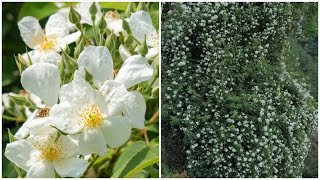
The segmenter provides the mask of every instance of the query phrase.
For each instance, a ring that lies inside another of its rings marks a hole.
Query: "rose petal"
[[[86,129],[80,135],[79,140],[79,144],[80,154],[85,155],[89,154],[96,153],[100,156],[104,156],[105,155],[107,151],[106,142],[102,133],[100,129]]]
[[[58,162],[55,162],[53,165],[57,173],[62,177],[81,177],[86,170],[88,166],[88,162],[86,160],[78,158],[68,158],[70,159],[65,159]]]
[[[25,90],[36,95],[42,99],[47,106],[51,106],[57,103],[58,99],[59,92],[60,86],[60,75],[58,67],[55,65],[47,63],[38,63],[30,66],[26,69],[23,72],[21,76],[21,83]]]
[[[69,30],[67,26],[67,22],[66,18],[59,14],[55,13],[56,14],[51,15],[48,20],[46,24],[45,29],[46,36],[50,36],[54,37],[59,38],[59,39],[64,37],[69,34]]]
[[[27,16],[21,19],[18,23],[18,27],[20,31],[21,36],[23,40],[29,48],[35,49],[40,46],[40,45],[42,41],[45,36],[43,31],[40,25],[38,20],[36,18],[29,16]]]
[[[115,79],[115,80],[124,84],[126,88],[129,88],[133,86],[149,79],[153,75],[153,71],[152,67],[148,64],[148,62],[146,58],[141,56],[142,55],[135,55],[130,57],[129,57],[123,64],[118,73]]]
[[[127,142],[130,137],[131,133],[131,129],[129,120],[126,117],[122,116],[112,116],[114,117],[109,117],[105,120],[102,128],[101,129],[102,132],[106,141],[106,142],[110,147],[115,148],[120,146]]]
[[[144,98],[140,92],[136,91],[133,91],[128,93],[128,100],[125,104],[124,113],[130,120],[132,124],[132,127],[142,129],[144,128],[145,115],[146,111],[146,103]]]
[[[55,177],[55,173],[53,165],[47,161],[39,161],[32,166],[27,173],[26,177],[29,178],[53,178]]]
[[[101,46],[90,46],[80,53],[78,60],[78,65],[86,68],[90,74],[92,74],[95,83],[99,85],[103,84],[106,80],[114,79],[113,78],[113,64],[112,57],[107,47]]]
[[[37,158],[35,156],[36,150],[32,145],[31,143],[25,140],[21,140],[19,141],[15,141],[11,143],[7,144],[6,149],[4,154],[6,158],[13,162],[14,163],[19,167],[25,171],[28,171],[32,165],[36,162],[37,162]]]

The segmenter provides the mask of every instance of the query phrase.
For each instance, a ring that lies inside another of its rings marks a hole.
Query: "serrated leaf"
[[[113,171],[114,173],[112,177],[123,177],[133,170],[138,166],[147,162],[157,157],[159,157],[159,146],[153,143],[151,147],[147,147],[145,142],[143,141],[138,141],[128,146],[125,150],[120,156],[115,165]]]
[[[28,16],[32,16],[39,20],[43,19],[49,16],[54,13],[58,10],[58,8],[54,3],[50,2],[29,2],[23,4],[19,14],[19,18],[17,19],[21,20],[23,17]]]

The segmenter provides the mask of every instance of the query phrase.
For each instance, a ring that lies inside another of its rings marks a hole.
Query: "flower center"
[[[55,47],[57,43],[57,39],[54,37],[46,37],[42,40],[41,45],[41,49],[46,50],[50,50],[55,48],[53,47]]]
[[[116,21],[120,19],[120,15],[115,11],[108,11],[105,15],[105,17],[107,22],[111,22]]]
[[[80,115],[79,113],[81,119],[79,122],[83,127],[88,128],[98,128],[102,126],[103,120],[103,115],[98,106],[94,104],[87,104],[82,110],[81,108]]]
[[[36,116],[36,117],[40,117],[40,118],[44,117],[48,117],[49,115],[50,109],[48,108],[43,108],[39,109],[39,110]]]
[[[61,156],[63,155],[61,147],[57,145],[55,146],[50,145],[46,145],[41,147],[40,148],[41,154],[40,156],[41,158],[52,162],[53,161],[57,160],[63,157]]]

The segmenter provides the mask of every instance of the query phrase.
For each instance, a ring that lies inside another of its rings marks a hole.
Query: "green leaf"
[[[28,98],[24,96],[20,95],[15,95],[17,96],[9,96],[9,97],[15,104],[24,106],[34,109],[38,109],[38,107]]]
[[[159,144],[159,137],[157,137],[153,139],[149,142],[152,144]]]
[[[58,6],[57,8],[54,3],[50,2],[29,2],[28,3],[24,3],[20,11],[18,19],[19,20],[26,16],[32,16],[39,20],[43,19],[49,16],[54,13],[58,10]]]
[[[9,140],[10,143],[18,140],[16,139],[18,138],[14,137],[14,136],[11,132],[9,128],[6,130],[8,130],[8,134]]]
[[[159,132],[159,125],[157,124],[151,124],[147,126],[146,127],[148,132],[150,132],[158,134]]]
[[[144,167],[146,162],[150,163],[149,161],[154,159],[155,158],[159,158],[159,145],[154,144],[153,143],[151,147],[147,147],[145,142],[143,141],[138,141],[128,146],[120,156],[116,163],[115,164],[113,171],[114,172],[112,177],[122,177],[126,176],[126,175],[137,167]],[[134,173],[138,172],[139,171],[134,171]],[[135,174],[130,174],[133,175]]]
[[[149,10],[145,2],[139,2],[138,6],[137,7],[136,11],[147,11],[148,13]]]
[[[121,10],[125,11],[129,2],[100,2],[100,7],[103,8],[114,9]]]
[[[151,178],[158,178],[159,176],[159,169],[153,167],[153,166],[149,166],[143,169],[148,172],[149,175],[150,173]]]
[[[125,178],[132,177],[140,171],[145,168],[149,166],[158,162],[159,162],[159,157],[154,157],[156,158],[153,158],[149,160],[142,163],[128,173],[125,177]]]
[[[155,2],[151,4],[150,11],[151,18],[154,26],[158,31],[159,27],[159,3]]]

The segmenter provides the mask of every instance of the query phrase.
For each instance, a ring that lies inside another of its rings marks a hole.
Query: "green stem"
[[[151,89],[157,78],[156,76],[155,76],[152,81],[150,85],[148,86],[146,90],[143,91],[143,93],[146,93],[147,92]]]
[[[2,118],[7,120],[12,121],[24,122],[24,119],[16,118],[17,117],[12,117],[4,115],[2,115]]]
[[[147,128],[145,127],[143,131],[145,140],[146,141],[146,145],[149,147],[151,147],[151,146],[147,133]]]
[[[100,34],[99,35],[99,46],[103,46],[104,42],[104,36],[103,38],[104,33]]]
[[[5,111],[9,113],[10,115],[15,116],[16,113],[15,113],[9,109],[5,109]]]
[[[90,41],[86,36],[85,34],[84,36],[83,36],[86,41],[91,45],[93,45]]]
[[[97,46],[99,42],[98,43],[98,39],[96,29],[95,22],[93,22],[93,24],[94,35],[95,41]]]
[[[19,177],[17,178],[23,178],[23,176],[19,168],[13,163],[12,163]]]
[[[133,36],[132,36],[135,41],[140,45],[142,44]]]
[[[98,159],[98,156],[95,156],[95,154],[92,154],[92,160],[89,164],[86,170],[83,174],[83,178],[84,177],[86,176],[88,171],[92,166],[97,159]]]
[[[150,119],[146,124],[146,126],[153,124],[158,122],[159,118],[159,109]]]
[[[81,30],[80,31],[83,36],[84,40],[85,40],[91,45],[93,45],[87,37],[85,33],[85,28],[82,27],[82,24],[81,26]]]

